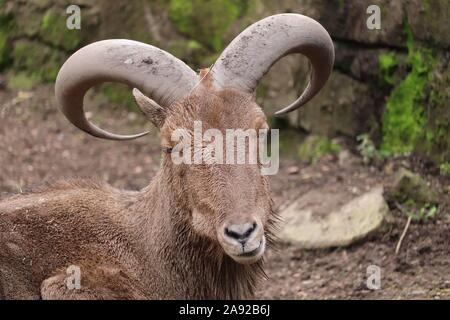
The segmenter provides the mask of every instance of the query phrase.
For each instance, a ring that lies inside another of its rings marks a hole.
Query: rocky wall
[[[438,163],[450,162],[450,111],[448,104],[450,93],[450,73],[449,60],[450,34],[447,29],[450,13],[450,2],[446,0],[396,0],[283,0],[279,1],[197,0],[188,1],[182,0],[93,1],[83,0],[75,1],[81,7],[81,30],[68,30],[65,25],[67,6],[74,2],[63,0],[38,0],[22,1],[0,0],[0,67],[10,87],[30,88],[38,83],[54,81],[59,68],[69,54],[86,43],[107,38],[128,38],[154,44],[176,55],[196,69],[209,66],[228,42],[247,25],[267,15],[285,12],[303,13],[320,21],[331,34],[336,46],[335,70],[327,85],[317,98],[299,111],[289,115],[288,122],[299,130],[331,137],[344,136],[353,139],[360,134],[368,132],[385,155],[417,152],[429,157]],[[258,90],[258,100],[269,114],[293,100],[304,87],[309,66],[303,57],[293,56],[281,60],[263,80]],[[366,9],[370,4],[377,4],[381,9],[381,30],[369,30],[366,25],[367,16]],[[130,99],[127,90],[103,90],[113,100],[119,101]]]

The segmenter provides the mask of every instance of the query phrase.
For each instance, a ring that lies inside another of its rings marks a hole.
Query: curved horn
[[[308,17],[298,14],[277,14],[261,20],[251,25],[235,38],[219,57],[212,69],[215,83],[219,88],[233,87],[254,94],[259,81],[275,62],[284,56],[293,53],[300,53],[305,55],[309,60],[312,66],[312,75],[308,85],[300,97],[290,105],[277,112],[276,115],[284,114],[299,108],[315,96],[325,84],[332,70],[334,59],[334,47],[328,32],[316,21]]]
[[[85,94],[90,88],[103,82],[120,82],[140,90],[164,107],[168,106],[177,100],[188,94],[195,84],[197,79],[196,73],[180,60],[168,53],[153,46],[130,40],[120,40],[115,39],[95,42],[82,48],[73,54],[64,64],[60,70],[56,79],[55,90],[57,101],[62,111],[69,121],[80,129],[96,137],[113,140],[126,140],[138,138],[149,132],[133,135],[118,135],[102,130],[88,121],[85,116],[83,106],[83,99]]]

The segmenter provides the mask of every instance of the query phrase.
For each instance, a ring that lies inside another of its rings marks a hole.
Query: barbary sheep
[[[289,106],[276,113],[283,114],[295,110],[310,100],[325,84],[331,72],[334,60],[333,43],[328,33],[318,22],[300,14],[278,14],[261,20],[250,26],[234,39],[210,69],[204,69],[198,75],[185,64],[168,53],[150,45],[128,40],[108,40],[96,42],[77,51],[63,65],[57,77],[55,88],[57,101],[68,120],[82,130],[98,138],[117,140],[134,139],[146,133],[126,136],[110,133],[95,126],[86,119],[83,109],[83,96],[92,87],[106,81],[124,83],[132,87],[136,102],[146,116],[160,131],[163,152],[161,168],[148,186],[139,191],[123,191],[94,180],[66,180],[43,186],[28,193],[13,196],[0,202],[0,299],[230,299],[251,298],[260,277],[264,275],[262,258],[266,249],[273,241],[277,217],[273,211],[267,178],[259,172],[261,164],[174,164],[171,155],[174,145],[171,135],[178,128],[192,129],[193,121],[202,121],[204,128],[227,129],[258,129],[267,127],[265,115],[255,101],[255,92],[258,82],[276,61],[288,54],[301,53],[309,59],[312,69],[311,81],[302,95]],[[68,286],[69,269],[79,270],[79,286]]]

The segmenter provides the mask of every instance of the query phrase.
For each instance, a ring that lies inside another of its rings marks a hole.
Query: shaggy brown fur
[[[164,153],[160,170],[149,186],[138,192],[116,190],[107,184],[90,180],[67,180],[39,188],[30,193],[17,195],[0,202],[0,299],[211,299],[250,298],[259,279],[264,275],[261,261],[250,265],[239,264],[226,255],[217,240],[216,229],[231,214],[245,214],[257,208],[268,242],[272,242],[276,217],[272,210],[272,202],[267,181],[260,173],[258,165],[173,165],[170,155]],[[208,85],[196,89],[193,94],[168,109],[161,130],[161,145],[169,148],[171,131],[180,127],[191,128],[194,120],[202,120],[205,129],[250,128],[265,122],[263,113],[250,96],[234,91],[214,92]],[[81,290],[71,290],[66,287],[66,267],[73,265],[81,267]],[[195,225],[192,215],[193,207],[201,209],[203,224]]]

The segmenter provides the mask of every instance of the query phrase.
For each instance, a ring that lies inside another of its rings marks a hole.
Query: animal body
[[[89,88],[106,81],[121,82],[136,88],[133,92],[136,102],[146,117],[160,130],[162,153],[161,168],[147,187],[139,191],[117,190],[103,182],[92,180],[65,180],[42,186],[29,193],[12,196],[0,202],[0,299],[230,299],[251,298],[258,282],[263,276],[263,258],[266,248],[273,243],[277,218],[273,210],[267,178],[261,174],[261,163],[227,164],[220,163],[174,164],[171,152],[175,146],[172,133],[180,127],[191,133],[195,121],[201,121],[203,128],[224,132],[229,129],[256,130],[268,127],[264,113],[255,101],[255,91],[259,80],[277,60],[290,53],[302,53],[308,57],[313,69],[310,83],[301,97],[278,113],[287,113],[306,103],[323,87],[331,72],[334,59],[333,43],[325,29],[315,21],[299,14],[280,14],[263,19],[244,30],[225,50],[211,69],[204,69],[198,75],[182,62],[168,53],[152,46],[129,40],[104,40],[84,47],[71,56],[61,69],[56,82],[56,97],[63,113],[77,127],[98,138],[125,140],[139,137],[144,134],[124,136],[107,132],[95,126],[86,119],[83,110],[83,97]],[[71,287],[72,281],[74,276],[79,276],[79,286]]]

